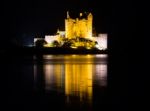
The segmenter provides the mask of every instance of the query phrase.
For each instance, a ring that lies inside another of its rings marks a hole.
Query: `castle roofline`
[[[92,13],[90,12],[87,13],[87,12],[82,13],[80,12],[78,17],[76,18],[74,18],[70,17],[69,12],[68,10],[67,13],[67,19],[77,19],[77,18],[81,20],[82,19],[89,19],[87,18],[92,17]]]

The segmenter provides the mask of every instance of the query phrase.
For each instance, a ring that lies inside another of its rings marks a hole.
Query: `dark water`
[[[29,107],[34,110],[38,110],[39,109],[43,111],[48,110],[66,110],[70,111],[75,110],[90,111],[99,110],[105,107],[107,94],[106,95],[107,83],[107,61],[108,55],[104,54],[98,54],[96,55],[47,55],[21,56],[23,57],[18,56],[9,58],[8,61],[5,65],[8,69],[8,70],[4,72],[8,75],[8,84],[8,88],[7,103],[13,108],[20,108],[28,110]]]

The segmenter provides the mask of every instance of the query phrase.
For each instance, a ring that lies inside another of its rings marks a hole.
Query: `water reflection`
[[[65,75],[64,70],[64,65],[60,64],[45,64],[43,65],[44,69],[45,83],[45,89],[48,90],[56,90],[57,88],[58,91],[62,91],[64,84],[63,86],[64,82],[64,75],[65,77],[64,73]]]
[[[95,77],[96,75],[95,79],[97,80],[94,80],[98,82],[98,85],[102,86],[106,86],[107,84],[107,64],[98,64],[100,65],[95,65]]]
[[[86,99],[90,102],[91,102],[92,98],[92,64],[66,64],[65,67],[65,93],[68,97],[72,95],[77,96],[79,97],[80,101],[82,101]]]
[[[34,68],[35,83],[35,87],[37,87],[37,82],[40,80],[37,80],[43,78],[44,84],[44,89],[47,93],[48,92],[54,91],[60,93],[65,94],[66,98],[66,102],[70,103],[73,101],[83,102],[87,103],[92,104],[93,92],[93,85],[96,84],[102,87],[106,86],[107,80],[106,82],[107,74],[107,55],[103,54],[98,54],[100,55],[44,55],[40,58],[35,56],[34,59],[35,59]]]

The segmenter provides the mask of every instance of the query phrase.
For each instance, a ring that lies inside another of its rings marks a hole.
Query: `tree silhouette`
[[[48,43],[44,40],[37,40],[35,43],[36,47],[42,47],[46,44]]]

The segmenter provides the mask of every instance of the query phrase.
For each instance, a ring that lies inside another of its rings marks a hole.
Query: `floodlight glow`
[[[101,50],[106,50],[107,48],[107,34],[99,34],[97,38],[96,36],[95,38],[98,43],[98,45],[96,47]]]
[[[46,35],[45,37],[45,41],[48,43],[52,43],[53,41],[57,40],[57,35]]]

